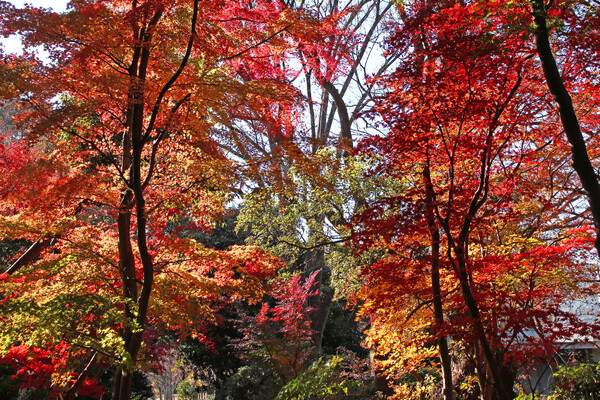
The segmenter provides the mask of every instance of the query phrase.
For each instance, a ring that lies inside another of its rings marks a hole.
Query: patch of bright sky
[[[26,4],[36,7],[50,8],[58,12],[62,12],[66,11],[68,0],[10,0],[8,1],[20,9]],[[14,35],[7,38],[0,38],[0,45],[3,52],[21,54],[22,52],[22,47],[20,39]]]

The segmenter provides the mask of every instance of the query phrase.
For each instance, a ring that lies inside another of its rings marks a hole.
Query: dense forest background
[[[584,0],[387,1],[383,0],[72,0],[64,12],[0,1],[0,34],[21,39],[22,53],[0,52],[0,392],[13,399],[213,399],[217,400],[354,399],[592,399],[600,394],[598,294],[600,235],[599,132],[600,15],[597,2]]]

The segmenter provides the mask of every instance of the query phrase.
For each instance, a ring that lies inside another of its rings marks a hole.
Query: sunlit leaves
[[[25,239],[34,245],[27,261],[14,266],[2,282],[2,350],[21,344],[42,349],[61,343],[74,351],[64,356],[74,358],[63,371],[64,381],[56,380],[57,389],[67,396],[76,373],[88,373],[80,365],[100,354],[100,364],[118,366],[118,372],[135,369],[144,356],[141,335],[148,322],[178,331],[182,335],[202,336],[202,327],[215,321],[214,312],[227,303],[241,301],[258,302],[265,293],[264,282],[281,265],[277,259],[252,246],[213,251],[181,236],[185,233],[210,230],[215,220],[223,216],[231,187],[238,185],[237,164],[227,157],[221,146],[237,138],[236,125],[273,139],[291,135],[290,123],[294,120],[299,92],[289,84],[295,72],[286,66],[286,60],[306,34],[322,35],[318,19],[284,8],[280,2],[164,1],[127,2],[121,1],[88,2],[73,1],[64,15],[30,7],[19,10],[5,2],[1,4],[2,35],[20,34],[27,49],[42,46],[48,58],[8,56],[2,66],[2,98],[20,101],[21,112],[13,118],[23,135],[6,139],[2,146],[0,189],[1,196],[0,235],[4,238]]]
[[[238,230],[248,230],[251,234],[250,241],[266,247],[273,253],[293,264],[308,249],[327,245],[325,260],[332,272],[332,282],[339,294],[354,292],[359,284],[358,267],[367,263],[377,255],[368,251],[360,255],[353,254],[347,245],[352,237],[351,215],[364,208],[366,203],[372,202],[385,195],[396,192],[402,186],[393,179],[367,174],[368,169],[376,164],[377,160],[349,156],[341,160],[335,156],[335,148],[321,149],[312,159],[298,162],[287,171],[287,179],[281,188],[258,188],[245,196],[245,202],[238,221]]]
[[[401,179],[406,186],[401,195],[380,200],[354,219],[365,232],[354,241],[361,248],[387,249],[389,256],[363,269],[366,281],[362,293],[365,313],[380,330],[369,331],[370,343],[388,361],[387,373],[392,376],[413,371],[405,367],[415,359],[425,363],[433,356],[427,351],[441,335],[471,350],[480,371],[521,363],[529,357],[549,355],[567,325],[588,335],[594,331],[589,324],[564,310],[560,304],[589,295],[587,281],[593,276],[593,260],[584,255],[591,244],[583,231],[570,231],[564,221],[577,201],[563,185],[560,162],[564,150],[555,121],[546,117],[545,89],[540,84],[538,67],[532,59],[534,49],[528,32],[521,27],[531,20],[526,7],[512,3],[484,2],[441,4],[433,10],[416,1],[403,7],[403,23],[391,34],[390,50],[405,52],[396,72],[377,78],[381,91],[376,111],[384,120],[387,137],[375,136],[363,142],[363,150],[369,154],[388,156],[376,171]],[[439,263],[444,326],[433,324],[432,268]],[[392,338],[400,327],[409,331],[409,338]],[[440,235],[439,254],[434,253],[434,232]],[[421,339],[423,343],[411,348],[411,342]],[[479,349],[490,346],[487,356]]]

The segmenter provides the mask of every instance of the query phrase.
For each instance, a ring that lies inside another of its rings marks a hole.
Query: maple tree
[[[510,399],[517,366],[525,354],[548,355],[562,333],[568,338],[577,329],[587,338],[595,328],[560,309],[561,301],[588,293],[586,287],[572,285],[573,281],[587,281],[594,271],[580,257],[586,250],[586,234],[562,231],[567,238],[564,242],[557,233],[564,199],[538,190],[539,174],[554,160],[544,154],[548,138],[562,144],[555,125],[539,119],[547,107],[528,33],[514,28],[528,19],[527,9],[500,2],[438,3],[433,7],[426,0],[402,7],[402,23],[392,35],[390,51],[403,53],[396,72],[376,79],[382,87],[377,108],[390,132],[384,137],[372,137],[361,145],[365,152],[389,158],[374,171],[397,178],[405,193],[376,202],[355,220],[361,228],[354,242],[360,248],[386,248],[389,255],[363,271],[368,281],[363,290],[363,312],[371,318],[373,328],[368,332],[371,344],[381,354],[389,375],[413,372],[432,362],[431,346],[437,342],[446,399],[454,398],[448,339],[462,344],[474,357],[482,398]],[[407,396],[406,387],[397,387],[397,397]],[[571,332],[559,331],[568,320]]]
[[[244,336],[240,341],[239,346],[243,349],[246,357],[257,359],[262,366],[269,383],[264,382],[264,386],[273,386],[278,390],[287,383],[298,376],[305,368],[306,361],[311,357],[310,347],[313,334],[310,317],[311,308],[307,305],[310,297],[316,295],[312,288],[318,272],[314,272],[302,284],[300,274],[288,280],[280,279],[272,283],[273,289],[270,293],[275,303],[271,307],[267,302],[263,302],[260,310],[242,329]]]
[[[3,55],[1,97],[21,103],[21,112],[15,120],[27,133],[16,146],[2,152],[2,211],[0,230],[2,237],[29,240],[33,245],[2,274],[2,345],[4,352],[17,345],[45,349],[65,342],[72,350],[59,354],[53,362],[68,365],[63,374],[53,374],[50,385],[64,398],[74,397],[89,373],[99,365],[116,367],[112,399],[129,399],[132,373],[146,357],[150,346],[145,337],[147,323],[202,337],[201,325],[214,319],[213,310],[221,303],[239,299],[259,300],[264,292],[262,281],[279,267],[279,262],[253,246],[231,248],[227,251],[211,250],[181,236],[177,221],[187,218],[187,229],[209,229],[213,219],[221,214],[236,169],[232,160],[226,158],[217,143],[233,139],[227,127],[240,121],[270,137],[285,136],[285,125],[273,117],[273,110],[292,117],[298,95],[288,82],[284,53],[295,43],[317,39],[328,27],[319,28],[317,20],[272,1],[194,1],[174,2],[72,1],[64,14],[28,7],[20,10],[5,2],[0,3],[3,35],[20,34],[27,49],[42,46],[47,53],[45,61],[26,51],[23,56]]]

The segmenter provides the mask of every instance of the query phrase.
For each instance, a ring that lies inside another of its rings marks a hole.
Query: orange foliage
[[[1,67],[0,97],[17,101],[22,107],[14,121],[27,135],[5,140],[0,163],[0,237],[34,242],[26,257],[14,262],[1,284],[0,332],[2,352],[18,344],[42,347],[66,342],[99,363],[116,365],[115,398],[128,399],[132,371],[143,358],[143,332],[147,323],[164,325],[185,334],[202,335],[197,327],[214,319],[213,312],[221,303],[243,299],[258,302],[264,291],[262,283],[281,263],[255,247],[241,247],[223,251],[210,250],[180,236],[180,221],[187,221],[186,230],[207,230],[224,212],[237,167],[221,149],[221,145],[236,140],[235,124],[268,137],[285,137],[296,112],[299,93],[289,84],[295,72],[286,67],[286,59],[300,47],[313,48],[316,56],[328,52],[313,41],[335,35],[336,18],[323,22],[270,1],[105,1],[74,0],[64,15],[37,8],[16,9],[8,3],[0,3],[0,21],[4,35],[20,34],[26,47],[42,46],[47,53],[47,60],[26,52],[23,56],[6,55]],[[56,388],[67,398],[74,397],[87,370],[73,366],[82,376],[69,376]],[[332,74],[336,70],[330,65],[323,74]]]

